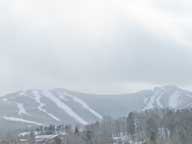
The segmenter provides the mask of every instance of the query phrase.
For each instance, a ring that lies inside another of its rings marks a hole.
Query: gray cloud
[[[1,77],[0,85],[2,93],[19,89],[34,88],[42,88],[63,87],[78,90],[93,92],[128,92],[133,89],[142,88],[149,85],[160,84],[176,84],[184,87],[192,84],[191,76],[192,70],[192,52],[191,47],[186,47],[189,45],[181,45],[184,43],[177,43],[177,40],[174,36],[174,31],[166,31],[162,34],[158,32],[154,32],[156,26],[151,30],[146,25],[151,22],[149,20],[144,22],[136,20],[132,18],[134,14],[124,13],[124,10],[114,6],[108,1],[99,1],[96,3],[91,1],[87,7],[87,0],[69,2],[57,0],[57,3],[49,1],[43,6],[43,1],[39,2],[34,0],[32,5],[30,0],[25,1],[21,0],[12,0],[14,1],[1,2],[1,6],[7,8],[1,9],[0,40],[0,79]],[[156,4],[162,13],[167,13],[167,7],[172,7],[171,12],[185,25],[185,21],[181,21],[181,17],[180,13],[182,6],[179,11],[172,6],[162,2]],[[179,27],[184,34],[185,39],[190,43],[190,27],[186,29]],[[157,28],[166,23],[165,19],[157,19],[161,20]],[[72,7],[74,2],[80,2],[74,7]],[[185,17],[187,20],[186,12],[184,12]],[[126,2],[122,0],[121,4]]]
[[[170,39],[166,37],[159,37],[151,33],[144,31],[141,26],[136,25],[127,30],[120,30],[124,32],[116,34],[117,45],[118,49],[114,61],[114,71],[118,72],[115,74],[118,78],[116,79],[135,81],[141,82],[140,81],[146,82],[145,81],[153,83],[165,83],[186,84],[190,84],[191,82],[190,76],[192,71],[191,64],[192,66],[192,60],[191,53],[187,50],[188,48],[177,45],[175,41]],[[123,47],[119,46],[123,44]],[[123,25],[119,27],[124,27]],[[130,52],[131,56],[129,58]]]

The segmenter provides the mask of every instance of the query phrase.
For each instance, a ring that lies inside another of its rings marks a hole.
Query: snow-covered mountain
[[[175,86],[166,86],[164,87],[157,87],[152,90],[152,95],[148,96],[145,96],[144,103],[145,103],[145,107],[142,109],[145,110],[155,108],[166,108],[179,109],[190,108],[192,105],[192,92],[190,92],[186,90],[181,89]]]
[[[127,115],[131,111],[138,111],[150,109],[155,108],[171,108],[180,109],[190,107],[192,106],[192,92],[187,91],[174,86],[166,86],[164,87],[157,87],[152,90],[145,90],[135,93],[130,94],[112,95],[103,95],[85,94],[71,91],[64,89],[40,90],[31,90],[21,91],[13,93],[0,97],[0,128],[7,126],[11,128],[17,128],[25,126],[38,125],[46,125],[51,123],[60,124],[58,123],[71,124],[76,124],[85,125],[91,122],[98,120],[102,120],[103,116],[107,116],[118,117]]]

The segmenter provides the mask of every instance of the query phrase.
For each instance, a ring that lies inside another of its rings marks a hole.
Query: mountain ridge
[[[95,121],[102,120],[104,116],[111,116],[115,118],[126,115],[132,111],[144,111],[149,109],[158,108],[169,108],[176,109],[191,108],[192,104],[192,92],[185,90],[175,86],[163,86],[161,87],[156,87],[151,90],[144,90],[134,93],[125,94],[117,95],[98,95],[81,93],[60,88],[58,88],[47,90],[36,89],[30,90],[20,91],[13,93],[8,94],[0,98],[0,128],[5,125],[9,125],[11,127],[21,127],[37,125],[46,125],[51,123],[56,124],[62,123],[67,124],[86,125]]]

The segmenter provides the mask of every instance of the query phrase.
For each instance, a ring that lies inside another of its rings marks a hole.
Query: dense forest
[[[192,110],[190,109],[179,110],[161,109],[156,109],[140,112],[133,112],[129,113],[127,117],[123,117],[115,120],[110,117],[106,117],[101,121],[88,125],[84,127],[73,127],[69,125],[57,125],[43,126],[22,130],[24,132],[14,137],[7,137],[7,139],[2,140],[1,143],[10,144],[191,144],[192,140]],[[48,135],[50,137],[44,137]]]
[[[111,137],[114,144],[115,143],[138,144],[138,143],[145,144],[191,144],[192,140],[192,109],[179,110],[159,109],[155,110],[151,110],[143,112],[132,112],[126,117],[115,120],[108,118],[99,123],[99,122],[88,126],[86,130],[92,131],[95,136],[95,138],[100,137],[99,139],[103,139]],[[101,142],[97,142],[100,144],[104,144]],[[94,140],[98,141],[98,139]]]

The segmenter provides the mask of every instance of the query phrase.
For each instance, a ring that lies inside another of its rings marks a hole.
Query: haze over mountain
[[[192,4],[190,0],[180,0],[176,1],[172,0],[112,0],[69,0],[10,0],[6,1],[0,0],[0,7],[0,94],[15,91],[22,89],[31,89],[35,88],[46,89],[58,87],[63,87],[77,91],[83,91],[89,93],[124,93],[144,89],[156,85],[173,84],[192,89],[192,81],[190,77],[192,72],[191,25]]]
[[[101,95],[87,94],[75,92],[60,88],[56,89],[44,90],[31,90],[21,91],[13,93],[8,94],[0,98],[0,128],[3,128],[5,126],[9,128],[16,128],[30,126],[40,125],[57,124],[61,123],[68,124],[87,125],[87,124],[95,121],[102,120],[106,116],[110,116],[116,118],[122,116],[126,116],[129,112],[134,111],[139,111],[151,109],[156,108],[168,108],[177,109],[190,108],[192,105],[192,92],[181,89],[175,86],[166,86],[162,87],[156,87],[151,90],[145,90],[135,93],[116,95]]]

